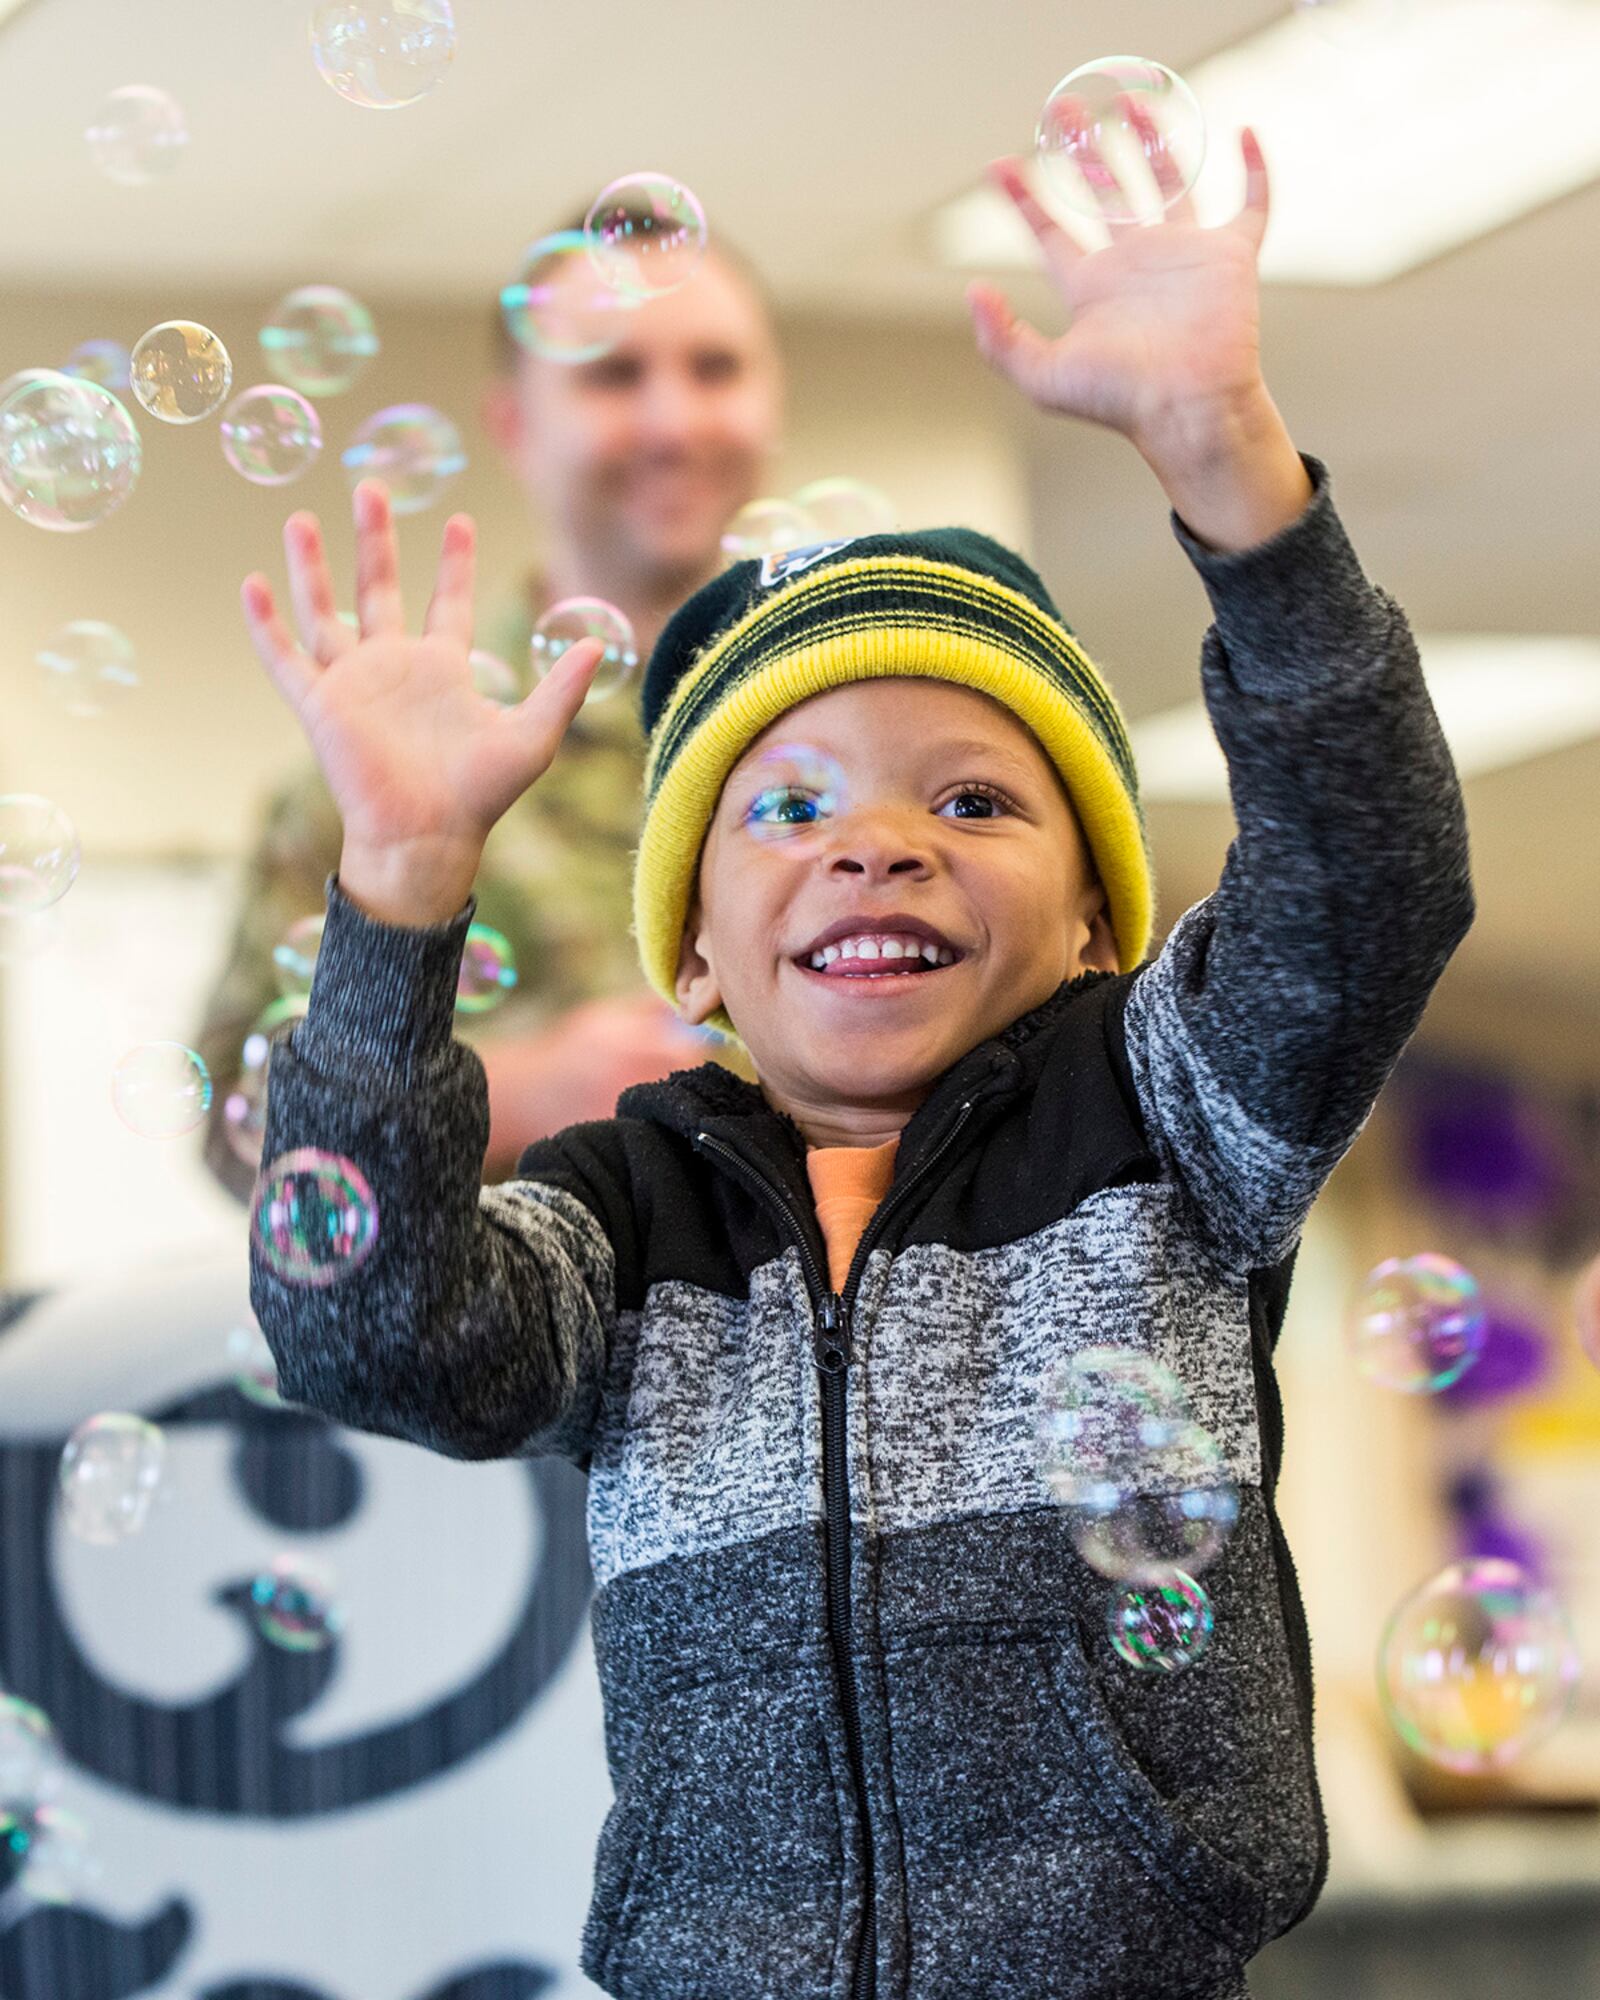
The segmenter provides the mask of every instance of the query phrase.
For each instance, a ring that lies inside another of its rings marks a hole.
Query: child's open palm
[[[1172,199],[1161,221],[1149,225],[1106,219],[1113,241],[1101,250],[1086,251],[1035,201],[1016,158],[994,162],[990,176],[1011,198],[1041,244],[1049,271],[1072,316],[1068,331],[1055,340],[1015,317],[1002,293],[980,281],[967,288],[980,348],[986,358],[1039,406],[1106,425],[1138,442],[1188,411],[1224,409],[1255,394],[1261,385],[1257,256],[1269,216],[1266,164],[1252,129],[1240,132],[1247,178],[1244,206],[1230,222],[1209,230],[1196,226],[1191,196]],[[1163,196],[1176,196],[1180,177],[1148,112],[1130,97],[1123,100]]]

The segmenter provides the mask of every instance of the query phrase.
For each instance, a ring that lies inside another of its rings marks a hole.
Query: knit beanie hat
[[[701,851],[726,778],[754,740],[787,710],[827,689],[873,677],[915,675],[951,681],[986,694],[1011,711],[1029,729],[1062,777],[1106,893],[1121,971],[1131,970],[1145,957],[1153,922],[1153,872],[1131,748],[1116,700],[1031,567],[1013,552],[975,530],[943,528],[826,542],[735,564],[698,591],[672,616],[652,654],[640,689],[641,714],[647,741],[642,832],[635,854],[632,933],[648,984],[674,1007],[678,963]],[[720,1007],[707,1024],[737,1038],[732,1023]]]

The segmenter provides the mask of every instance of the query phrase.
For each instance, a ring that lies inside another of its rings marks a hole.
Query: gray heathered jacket
[[[1463,801],[1402,609],[1365,578],[1333,508],[1323,463],[1306,455],[1316,494],[1302,518],[1256,550],[1214,554],[1171,519],[1215,610],[1200,661],[1206,704],[1229,763],[1238,831],[1216,892],[1179,918],[1159,955],[1128,974],[1085,973],[948,1069],[903,1130],[891,1186],[834,1295],[796,1126],[735,1074],[710,1064],[623,1093],[614,1119],[573,1126],[528,1148],[511,1183],[479,1188],[489,1115],[482,1062],[451,1035],[455,974],[472,908],[429,930],[370,921],[328,881],[328,919],[307,1017],[272,1054],[265,1159],[308,1145],[351,1156],[377,1194],[379,1246],[353,1275],[321,1290],[285,1285],[252,1253],[252,1297],[288,1396],[344,1422],[466,1459],[558,1452],[588,1471],[594,1634],[615,1799],[600,1838],[581,1964],[609,1995],[655,2000],[1231,2000],[1254,1951],[1304,1916],[1324,1881],[1327,1837],[1311,1759],[1311,1666],[1298,1589],[1273,1502],[1283,1431],[1272,1357],[1306,1212],[1359,1131],[1474,912]],[[1206,1657],[1173,1675],[1133,1672],[1106,1639],[1107,1583],[1082,1563],[1033,1462],[1034,1409],[1050,1364],[1080,1344],[1143,1348],[1175,1371],[1242,1490],[1238,1527],[1205,1578],[1217,1623]]]

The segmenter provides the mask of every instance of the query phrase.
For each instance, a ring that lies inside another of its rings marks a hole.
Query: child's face
[[[755,740],[725,782],[702,852],[675,987],[683,1016],[698,1024],[722,1003],[749,1050],[768,1101],[794,1118],[812,1144],[873,1144],[895,1135],[946,1068],[1088,967],[1118,969],[1108,910],[1085,839],[1058,775],[1035,738],[1012,713],[976,691],[925,677],[892,677],[834,688],[789,710]],[[859,935],[893,931],[893,915],[918,917],[959,954],[953,964],[893,979],[806,970],[813,940],[842,919]],[[837,790],[819,799],[806,773],[830,770]]]

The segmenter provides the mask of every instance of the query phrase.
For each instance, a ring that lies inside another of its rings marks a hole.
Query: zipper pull
[[[851,1361],[848,1317],[840,1294],[830,1291],[824,1295],[814,1320],[814,1361],[819,1370],[827,1375],[841,1373]]]

